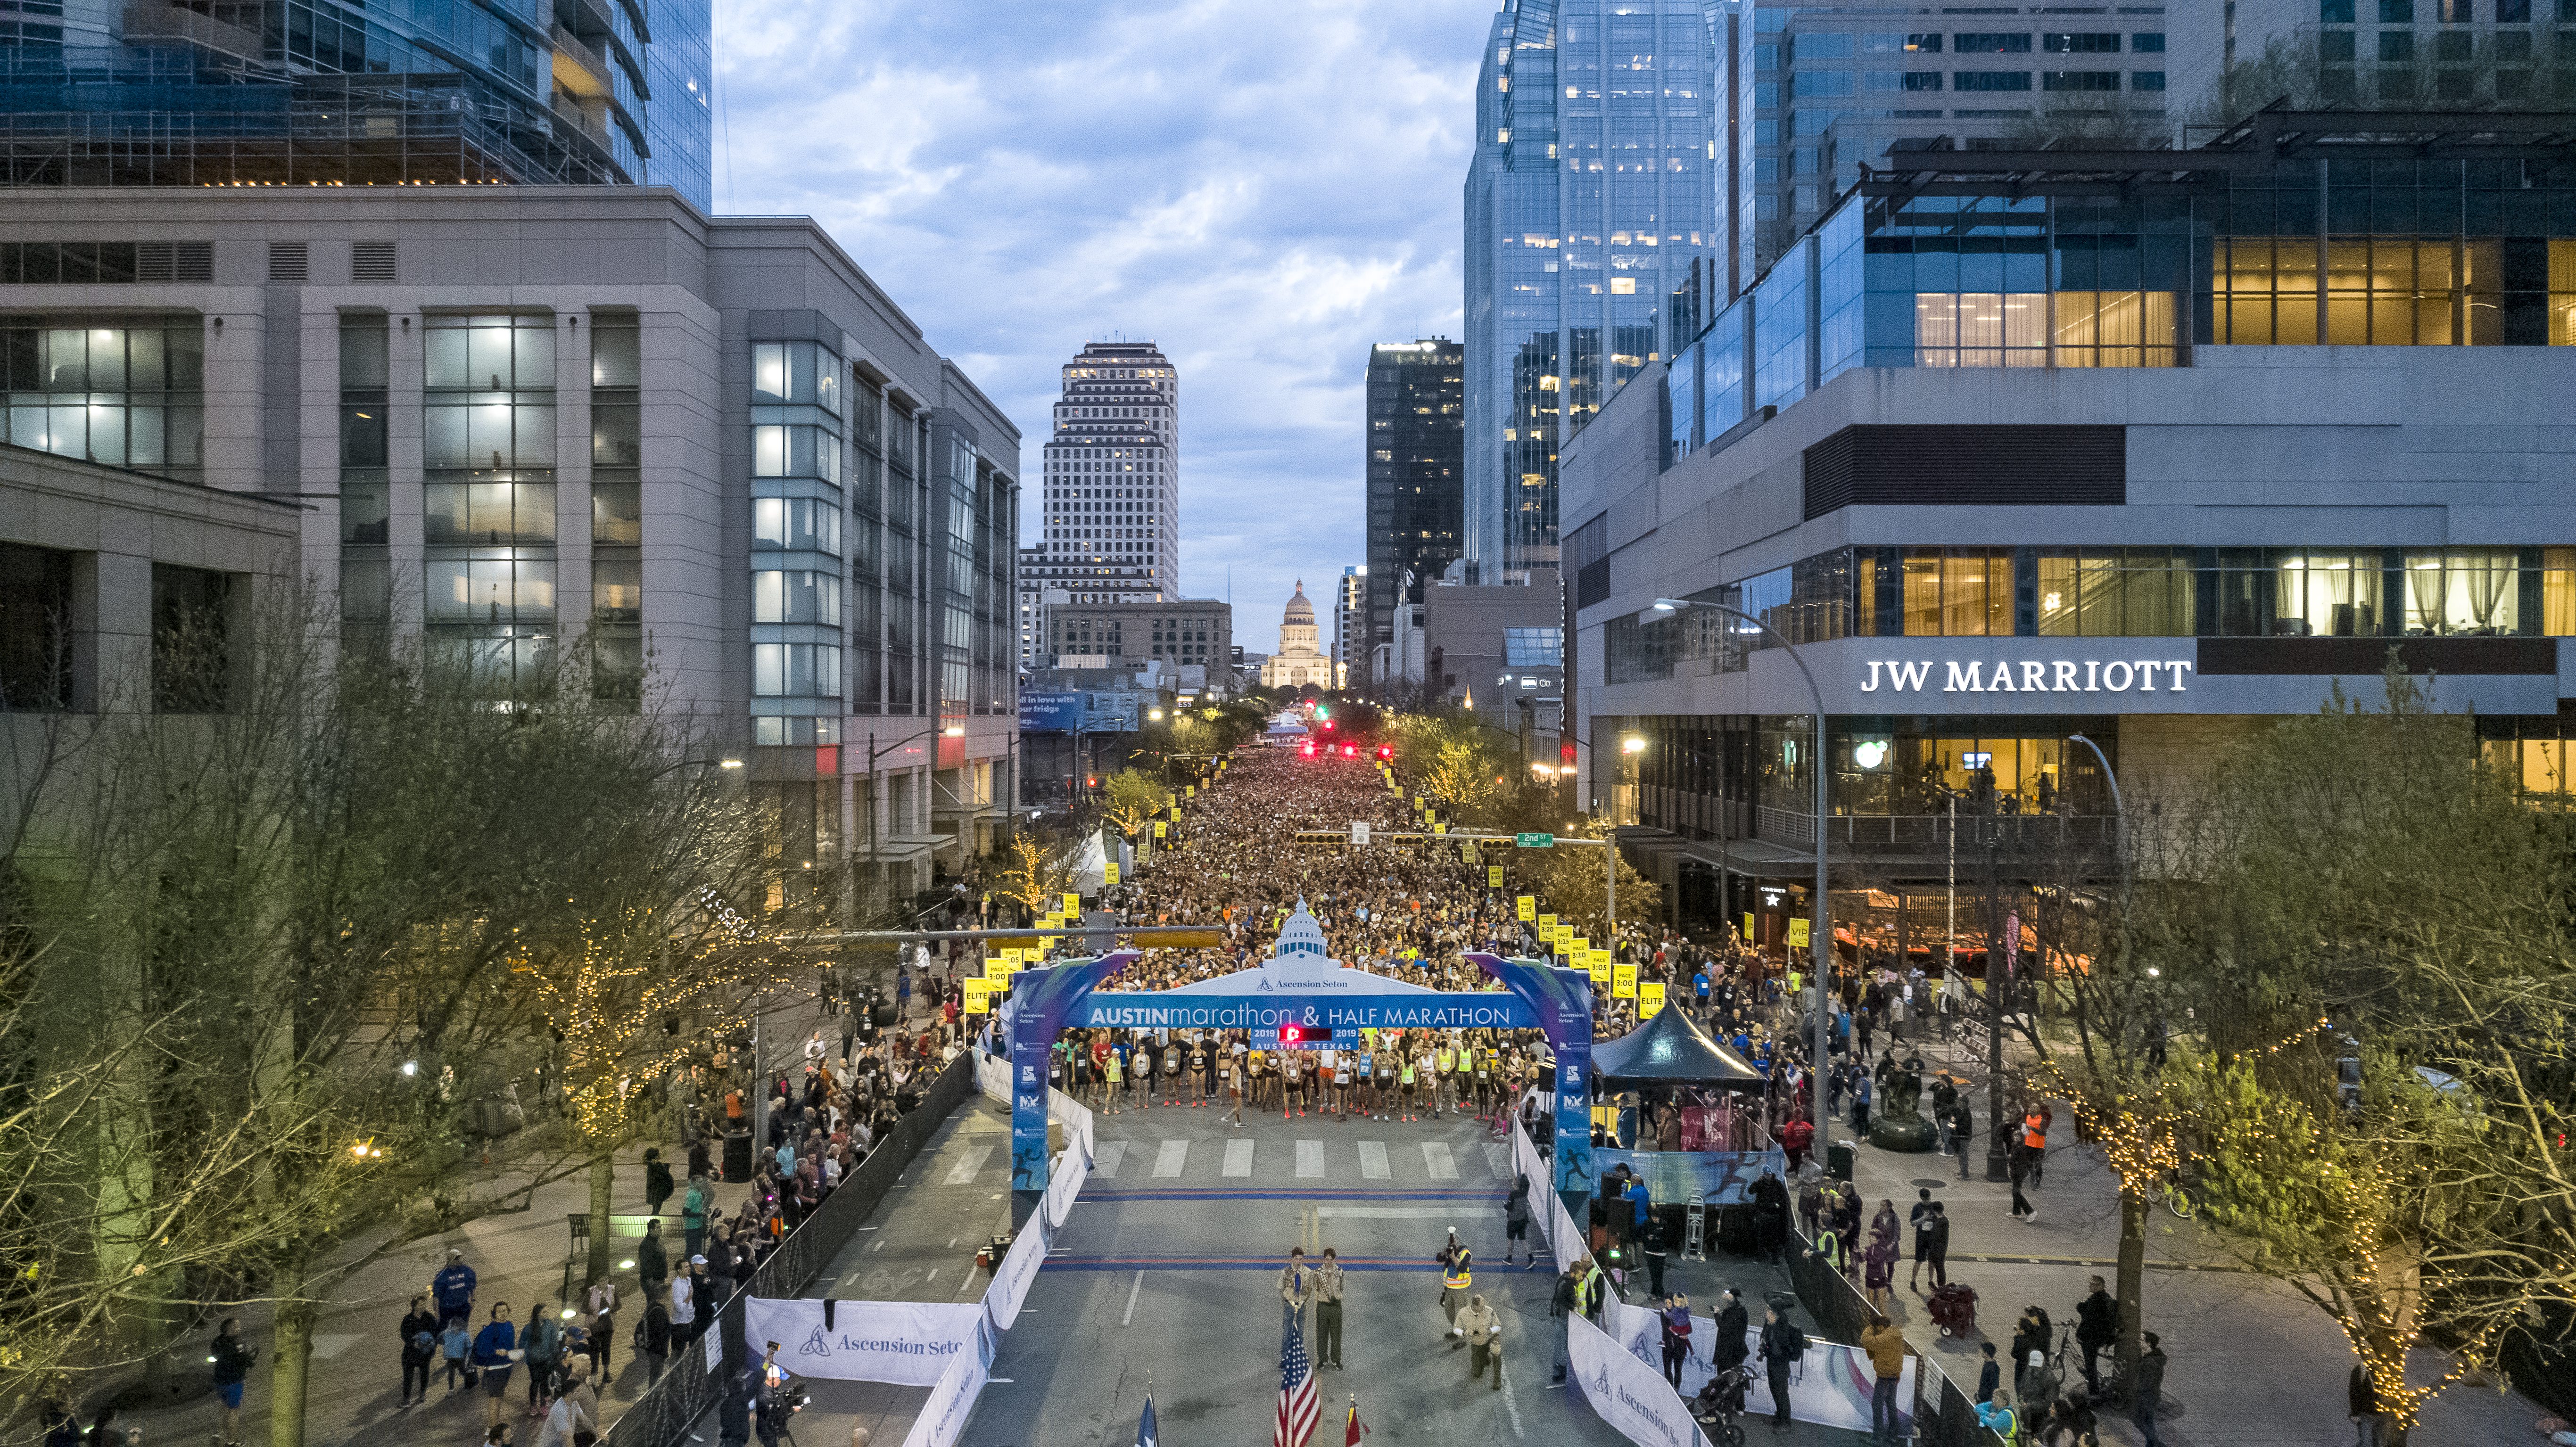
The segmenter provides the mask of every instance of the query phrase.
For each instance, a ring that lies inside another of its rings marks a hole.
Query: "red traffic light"
[[[1356,746],[1352,745],[1345,745],[1342,751],[1345,757],[1355,757],[1357,750]]]
[[[1333,730],[1334,724],[1329,720],[1324,720],[1321,725],[1322,731],[1329,732]]]
[[[1315,756],[1316,752],[1316,747],[1311,741],[1302,746],[1301,751],[1302,755],[1310,758]]]
[[[1570,763],[1576,759],[1576,745],[1572,742],[1561,743],[1560,754],[1562,760]]]
[[[1383,760],[1391,760],[1394,756],[1394,751],[1391,745],[1381,745],[1377,752],[1377,757]]]

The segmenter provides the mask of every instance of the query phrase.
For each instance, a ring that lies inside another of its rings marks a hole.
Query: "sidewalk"
[[[428,1404],[402,1408],[399,1322],[414,1295],[424,1294],[450,1248],[461,1250],[478,1277],[474,1318],[479,1327],[494,1302],[509,1302],[514,1323],[525,1329],[535,1306],[559,1301],[571,1239],[568,1216],[589,1211],[589,1175],[581,1172],[536,1188],[525,1209],[483,1216],[447,1233],[395,1246],[332,1285],[317,1314],[307,1397],[306,1438],[311,1447],[481,1441],[485,1408],[480,1393],[447,1390],[443,1369],[434,1363]],[[605,1427],[647,1387],[645,1363],[630,1343],[643,1306],[642,1286],[632,1267],[612,1272],[621,1296],[607,1372],[596,1381]],[[269,1443],[272,1311],[265,1303],[240,1309],[245,1335],[260,1349],[238,1426],[245,1447]],[[145,1443],[211,1441],[219,1421],[218,1403],[210,1391],[177,1408],[121,1413],[121,1424],[143,1428]],[[826,1021],[817,1007],[772,1015],[764,1032],[763,1052],[773,1062],[799,1059],[806,1033]],[[619,1154],[612,1212],[623,1217],[645,1212],[642,1152],[655,1142],[637,1141]],[[477,1200],[506,1194],[529,1179],[523,1167],[506,1162],[467,1173]],[[198,1373],[218,1317],[172,1346],[178,1373]],[[514,1371],[510,1394],[518,1443],[534,1442],[538,1423],[527,1417],[526,1370]],[[380,1227],[341,1247],[333,1261],[356,1262],[384,1245],[391,1232]],[[675,1262],[680,1251],[677,1196],[663,1204],[664,1229]],[[716,1204],[730,1214],[750,1189],[744,1182],[715,1185]],[[685,1175],[685,1154],[674,1140],[659,1144],[676,1177]],[[611,1264],[633,1260],[632,1239],[621,1237],[612,1244]],[[576,1261],[570,1274],[575,1306],[584,1290],[583,1266]]]
[[[2345,1414],[2345,1384],[2353,1359],[2334,1321],[2290,1288],[2237,1268],[2203,1228],[2157,1208],[2149,1219],[2142,1319],[2170,1356],[2158,1437],[2173,1447],[2346,1447],[2356,1434]],[[2006,1354],[2014,1320],[2026,1305],[2038,1304],[2060,1323],[2070,1320],[2094,1273],[2116,1291],[2117,1187],[2098,1153],[2073,1141],[2071,1112],[2059,1110],[2041,1187],[2024,1189],[2038,1209],[2035,1224],[2011,1219],[2009,1185],[1985,1182],[1982,1155],[1970,1160],[1971,1181],[1960,1182],[1956,1157],[1897,1154],[1861,1143],[1854,1172],[1868,1215],[1885,1198],[1903,1218],[1921,1187],[1930,1186],[1953,1222],[1949,1274],[1977,1289],[1978,1334],[1944,1339],[1928,1320],[1923,1297],[1905,1289],[1911,1250],[1899,1265],[1891,1313],[1913,1345],[1973,1395],[1983,1342],[1989,1335]],[[2419,1444],[2506,1444],[2539,1440],[2531,1428],[2543,1410],[2521,1395],[2463,1384],[2437,1397],[2412,1439]],[[1934,1068],[1973,1069],[1973,1102],[1980,1128],[1988,1126],[1984,1071],[1964,1041],[1949,1049],[1919,1047]],[[2103,1417],[2105,1438],[2138,1445],[2142,1436],[2126,1419]],[[2442,1370],[2435,1353],[2419,1352],[2414,1378],[2429,1381]]]

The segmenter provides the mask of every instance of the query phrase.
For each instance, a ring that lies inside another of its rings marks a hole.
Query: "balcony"
[[[559,92],[553,97],[552,110],[558,122],[558,131],[573,131],[588,139],[596,147],[605,149],[608,143],[604,120],[604,108],[593,110],[580,107],[569,97]]]
[[[183,42],[224,57],[256,64],[264,61],[263,38],[256,24],[247,27],[181,6],[174,0],[130,0],[123,14],[123,33],[130,40],[163,40]],[[258,16],[257,5],[229,5],[224,8]]]
[[[1956,821],[1961,860],[1979,857],[1996,844],[2007,861],[2031,856],[2071,861],[2086,851],[2110,851],[2119,835],[2116,815],[2016,814],[1981,816],[1963,814]],[[1950,849],[1952,821],[1947,814],[1917,815],[1844,814],[1828,816],[1826,834],[1829,855],[1841,857],[1946,855]],[[1814,815],[1804,812],[1765,806],[1754,809],[1755,836],[1768,842],[1800,849],[1813,849]]]
[[[556,85],[563,91],[585,99],[605,99],[611,94],[611,76],[605,56],[558,21],[551,30],[554,49],[553,72]]]

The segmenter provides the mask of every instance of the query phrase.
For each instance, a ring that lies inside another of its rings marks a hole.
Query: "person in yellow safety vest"
[[[1455,1108],[1455,1085],[1457,1064],[1455,1047],[1444,1041],[1437,1055],[1438,1077],[1436,1084],[1435,1107],[1434,1114],[1437,1119],[1441,1107]]]
[[[1442,1273],[1440,1302],[1449,1324],[1449,1334],[1453,1339],[1453,1350],[1463,1346],[1463,1331],[1458,1325],[1458,1316],[1468,1303],[1472,1285],[1471,1252],[1459,1242],[1456,1227],[1448,1230],[1447,1242],[1436,1257]]]

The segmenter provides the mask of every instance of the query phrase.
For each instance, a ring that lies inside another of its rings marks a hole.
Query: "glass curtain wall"
[[[844,359],[819,341],[754,341],[751,350],[752,487],[757,535],[764,502],[810,505],[779,510],[776,545],[756,545],[752,555],[751,687],[755,745],[838,745],[845,687],[842,662],[844,573],[838,531],[844,503]]]
[[[389,647],[392,615],[392,578],[389,541],[390,487],[388,468],[388,319],[383,312],[343,312],[339,323],[340,438],[340,560],[339,605],[343,650],[354,656],[384,657]]]
[[[11,318],[0,320],[0,375],[7,394],[6,416],[0,419],[0,440],[19,447],[187,480],[200,478],[203,419],[203,318],[189,317]]]
[[[641,540],[641,373],[640,318],[636,313],[595,311],[591,315],[591,571],[592,601],[590,633],[593,694],[600,701],[640,707],[644,669]]]

